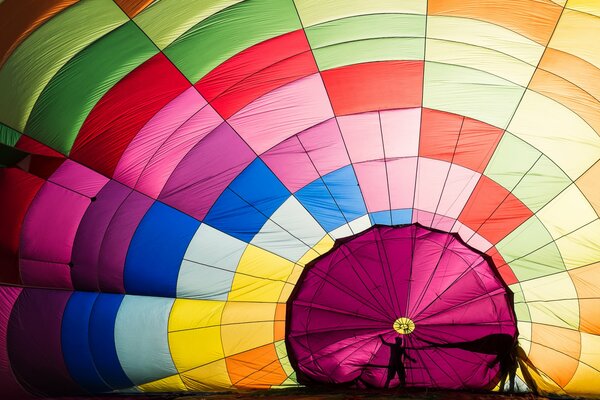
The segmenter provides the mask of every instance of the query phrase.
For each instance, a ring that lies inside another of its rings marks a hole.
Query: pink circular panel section
[[[503,372],[509,368],[517,333],[511,292],[499,276],[491,260],[463,242],[458,235],[434,230],[415,224],[395,227],[377,225],[360,234],[337,241],[333,249],[308,265],[288,303],[288,330],[286,340],[288,351],[301,382],[309,385],[322,384],[345,384],[360,387],[433,387],[449,389],[490,389],[496,386]]]

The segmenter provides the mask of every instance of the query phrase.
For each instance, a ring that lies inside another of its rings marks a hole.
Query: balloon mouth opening
[[[396,331],[398,334],[403,335],[408,335],[412,333],[415,329],[415,324],[410,318],[404,317],[402,317],[395,320],[392,326],[395,332]]]

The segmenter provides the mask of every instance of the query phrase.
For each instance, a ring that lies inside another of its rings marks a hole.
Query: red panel
[[[493,247],[487,251],[486,254],[491,257],[497,270],[505,283],[508,285],[510,285],[518,282],[518,280],[510,267],[503,258],[497,250],[496,247]]]
[[[304,52],[311,51],[303,30],[298,30],[268,40],[251,47],[237,54],[210,72],[194,85],[206,100],[210,102],[228,89],[252,75],[281,61]]]
[[[466,118],[461,131],[454,160],[455,163],[478,172],[482,174],[504,132],[504,130],[474,119]]]
[[[420,107],[422,98],[423,70],[423,61],[386,61],[351,65],[323,71],[322,76],[331,100],[335,115],[345,115],[369,111],[415,107]]]
[[[422,111],[422,121],[419,142],[419,156],[451,162],[456,145],[463,120],[464,117],[455,114],[424,108]]]
[[[2,229],[0,229],[0,282],[20,284],[21,282],[19,274],[18,253],[21,227],[26,213],[34,197],[44,182],[44,180],[16,168],[2,168],[0,171],[0,221],[2,221]]]
[[[23,134],[16,143],[15,148],[25,151],[29,153],[42,155],[54,157],[64,157],[64,155],[51,148],[46,145],[41,143],[36,140],[29,137]]]
[[[459,217],[459,221],[478,233],[492,244],[496,244],[507,235],[531,216],[532,212],[519,200],[507,190],[490,179],[482,175],[466,205]]]
[[[131,72],[106,93],[94,108],[84,123],[77,137],[71,152],[71,158],[109,177],[113,174],[115,167],[127,146],[138,132],[160,109],[190,86],[189,82],[171,63],[163,54],[159,53]]]
[[[225,120],[254,100],[270,91],[301,78],[319,72],[311,52],[305,52],[282,61],[258,72],[228,89],[221,95],[210,103]]]

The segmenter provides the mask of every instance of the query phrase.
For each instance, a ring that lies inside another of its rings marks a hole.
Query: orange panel
[[[555,382],[563,388],[573,376],[578,366],[581,346],[579,332],[563,328],[538,324],[532,324],[532,344],[529,358],[538,369],[546,374]]]
[[[131,18],[132,18],[144,9],[155,0],[114,0],[125,13]]]
[[[600,335],[600,300],[600,263],[596,263],[588,266],[574,269],[568,271],[576,288],[580,305],[580,329],[585,332],[593,334]]]
[[[61,11],[78,1],[79,0],[65,0],[61,1],[53,0],[6,0],[0,3],[0,25],[2,32],[0,36],[0,67],[3,65],[20,43],[24,40],[36,29],[45,22]]]
[[[501,1],[495,0],[428,0],[428,14],[466,17],[488,22],[505,27],[529,38],[543,45],[547,45],[563,8],[549,0],[505,0]]]
[[[274,330],[274,341],[285,340],[285,331],[286,309],[286,303],[278,303],[276,309],[275,315]]]
[[[551,73],[538,69],[534,75],[529,88],[562,104],[576,113],[590,125],[596,132],[600,132],[600,102],[588,93],[571,82]]]
[[[555,74],[573,83],[586,91],[596,98],[600,99],[600,69],[584,60],[574,55],[550,48],[547,48],[540,62],[539,68]]]
[[[283,370],[279,361],[274,344],[269,344],[264,346],[226,358],[227,369],[232,383],[236,388],[268,388],[275,385],[279,385],[287,379],[287,375]]]
[[[600,162],[597,162],[580,177],[575,182],[577,186],[585,196],[590,203],[598,214],[600,214]]]
[[[466,205],[459,217],[459,221],[478,233],[483,237],[493,244],[497,243],[532,215],[532,213],[522,202],[504,188],[487,177],[482,175]]]

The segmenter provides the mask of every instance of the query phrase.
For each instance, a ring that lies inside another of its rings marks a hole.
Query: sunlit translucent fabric
[[[451,234],[484,258],[515,300],[509,304],[516,319],[519,358],[518,387],[550,394],[600,395],[600,136],[600,6],[596,0],[208,0],[7,0],[0,2],[0,386],[5,397],[126,392],[214,391],[297,387],[299,365],[290,358],[291,296],[304,288],[305,266],[334,248],[337,241],[391,225]],[[396,338],[418,335],[419,322],[403,315],[388,323],[377,364],[386,364],[387,349],[403,349],[416,360],[407,344],[393,348]],[[471,387],[490,388],[498,379],[495,369],[484,367],[490,375]],[[403,331],[399,318],[409,318],[416,326],[408,336]],[[364,281],[349,278],[350,290],[360,290]]]

